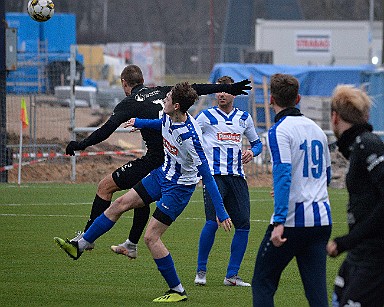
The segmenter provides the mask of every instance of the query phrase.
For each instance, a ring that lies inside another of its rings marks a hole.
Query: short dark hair
[[[127,84],[131,87],[133,87],[139,84],[143,84],[144,82],[143,74],[141,70],[138,66],[134,65],[129,65],[125,67],[121,73],[121,79],[127,82]]]
[[[229,76],[223,76],[219,78],[218,77],[217,83],[220,84],[233,84],[234,82],[233,78]]]
[[[196,92],[188,82],[183,82],[175,85],[172,89],[172,104],[179,103],[181,112],[186,113],[188,110],[195,102],[198,98],[198,96]]]
[[[271,95],[274,99],[276,104],[280,107],[291,107],[296,105],[296,100],[298,95],[299,87],[299,83],[297,79],[291,75],[278,73],[271,76],[270,83],[270,89]]]

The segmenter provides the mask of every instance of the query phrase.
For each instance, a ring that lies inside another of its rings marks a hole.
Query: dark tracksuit
[[[335,282],[335,291],[333,295],[333,306],[351,306],[355,303],[360,303],[362,307],[366,306],[373,307],[384,307],[384,301],[384,180],[384,144],[378,135],[372,134],[372,125],[367,124],[363,125],[354,125],[343,133],[337,143],[340,151],[350,162],[349,169],[345,179],[349,196],[347,211],[349,234],[334,239],[337,244],[338,253],[348,251],[347,256],[340,269]]]

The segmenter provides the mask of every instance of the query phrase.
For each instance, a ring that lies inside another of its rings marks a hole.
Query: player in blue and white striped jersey
[[[331,174],[330,170],[331,165],[327,137],[316,123],[302,115],[295,106],[300,100],[298,80],[292,76],[284,74],[276,74],[271,77],[271,95],[270,102],[276,114],[275,123],[268,132],[268,146],[270,150],[273,167],[274,212],[269,226],[259,249],[256,261],[252,283],[253,293],[253,305],[263,307],[274,306],[273,297],[277,289],[281,274],[290,261],[295,257],[304,287],[306,297],[310,306],[322,307],[328,305],[328,300],[326,280],[326,246],[331,233],[332,222],[327,187],[330,181]]]
[[[207,162],[201,143],[202,133],[200,128],[193,117],[188,114],[184,123],[178,123],[172,122],[171,118],[165,114],[164,114],[161,121],[151,123],[150,125],[159,123],[162,127],[163,143],[165,155],[165,161],[162,167],[162,170],[165,178],[175,184],[194,185],[198,183],[201,177],[198,172],[198,168]],[[137,119],[136,125],[143,125],[148,124],[148,121]]]
[[[250,150],[254,154],[251,156],[256,156],[261,153],[262,145],[260,140],[255,130],[254,124],[251,116],[248,112],[240,110],[237,108],[233,107],[233,100],[234,96],[226,93],[219,93],[215,96],[225,98],[218,98],[224,100],[228,97],[231,97],[231,110],[228,114],[221,109],[220,105],[208,109],[201,112],[196,119],[203,130],[203,140],[204,150],[208,160],[212,175],[231,175],[244,177],[243,163],[242,158],[242,139],[245,135],[251,144]]]
[[[232,225],[231,220],[225,210],[224,205],[216,184],[210,172],[206,158],[200,142],[201,130],[195,121],[187,112],[198,98],[196,91],[187,83],[181,83],[174,86],[164,100],[164,114],[162,119],[131,119],[126,123],[126,127],[145,128],[162,130],[165,158],[163,165],[153,171],[125,194],[114,201],[107,210],[96,219],[78,242],[66,242],[62,239],[58,242],[61,248],[74,259],[80,258],[82,252],[99,237],[112,228],[123,213],[134,208],[146,206],[155,201],[157,206],[149,223],[144,238],[146,244],[149,249],[160,272],[170,288],[164,295],[153,300],[157,302],[174,302],[187,300],[187,295],[176,272],[173,260],[170,253],[161,240],[162,235],[181,213],[188,203],[200,178],[200,174],[213,200],[218,220],[225,231],[229,231]]]
[[[330,156],[327,144],[327,138],[323,131],[310,119],[298,113],[283,116],[269,131],[268,136],[268,143],[271,155],[273,166],[275,209],[271,219],[271,224],[282,224],[286,227],[303,227],[324,226],[331,225],[330,204],[327,189],[327,185],[330,180]]]
[[[246,250],[250,228],[250,202],[248,186],[244,176],[243,164],[249,162],[262,151],[262,144],[255,130],[252,117],[246,112],[234,107],[234,96],[226,93],[217,93],[216,97],[218,105],[203,111],[196,118],[203,132],[203,146],[207,157],[211,172],[217,184],[226,209],[235,227],[235,232],[232,240],[230,257],[224,282],[228,286],[251,286],[243,280],[237,275]],[[214,243],[217,226],[214,207],[208,192],[204,189],[204,198],[206,221],[200,235],[197,265],[197,273],[195,279],[195,285],[205,285],[208,259],[211,250]],[[218,79],[218,84],[230,84],[235,81],[229,76],[224,76]],[[243,136],[247,137],[251,145],[250,149],[243,151]]]

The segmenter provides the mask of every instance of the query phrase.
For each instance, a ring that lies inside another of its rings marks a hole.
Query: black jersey
[[[349,196],[348,209],[348,216],[349,234],[345,236],[335,239],[339,252],[345,250],[349,250],[347,258],[350,261],[357,264],[373,264],[384,263],[384,180],[384,144],[379,136],[372,133],[372,126],[368,125],[356,125],[344,132],[338,142],[339,149],[350,162],[349,168],[346,177],[346,183]]]
[[[140,85],[133,88],[130,96],[127,97],[116,106],[109,120],[119,126],[131,118],[154,119],[162,118],[163,100],[171,88],[170,86],[147,87]],[[139,130],[147,149],[146,156],[152,158],[163,159],[164,156],[161,131],[147,128],[144,128]]]
[[[84,148],[97,144],[105,140],[123,123],[127,121],[131,118],[156,119],[161,117],[163,106],[163,100],[168,92],[172,89],[172,86],[167,86],[147,87],[141,84],[136,86],[132,89],[131,94],[122,100],[115,108],[112,114],[106,123],[96,130],[91,135],[80,142],[80,146]],[[164,155],[162,141],[161,131],[157,131],[152,129],[144,128],[140,131],[147,148],[147,152],[144,158],[164,160]],[[202,95],[220,92],[226,92],[234,95],[239,94],[247,84],[240,82],[232,84],[193,84],[192,86],[196,91],[198,95]]]
[[[80,143],[85,147],[97,144],[105,140],[123,123],[127,121],[131,118],[141,118],[156,119],[160,117],[162,113],[163,105],[162,99],[166,96],[167,92],[172,88],[171,86],[147,87],[143,85],[138,85],[132,89],[131,94],[125,98],[116,106],[107,122],[95,131]],[[164,155],[163,150],[161,131],[145,128],[140,130],[140,132],[145,143],[147,150],[145,157],[152,159],[159,159],[161,164]]]

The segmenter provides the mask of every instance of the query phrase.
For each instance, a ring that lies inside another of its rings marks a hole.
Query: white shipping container
[[[255,47],[256,51],[273,51],[273,64],[280,65],[358,65],[371,64],[371,58],[376,55],[380,64],[381,62],[382,38],[382,22],[374,22],[371,30],[369,21],[311,21],[271,20],[257,19],[255,33]]]

